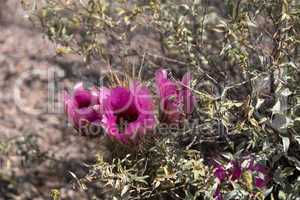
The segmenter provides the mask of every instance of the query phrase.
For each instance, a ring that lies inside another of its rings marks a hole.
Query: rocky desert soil
[[[82,76],[81,72],[85,67],[80,56],[58,57],[55,52],[56,46],[46,39],[26,18],[26,13],[22,10],[19,0],[0,0],[0,199],[49,199],[52,189],[59,189],[63,199],[90,199],[89,192],[83,192],[77,185],[72,173],[79,178],[87,172],[85,165],[91,163],[100,147],[99,138],[93,139],[88,139],[74,135],[74,130],[66,124],[60,103],[62,90],[71,88],[74,83]]]

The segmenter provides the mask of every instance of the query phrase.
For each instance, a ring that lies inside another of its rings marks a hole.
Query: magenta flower
[[[214,176],[218,178],[220,182],[222,182],[227,178],[227,174],[223,166],[221,165],[217,165],[214,172]]]
[[[231,166],[229,174],[231,175],[230,179],[233,181],[240,179],[241,176],[243,171],[241,164],[237,161],[231,161],[232,168]]]
[[[247,158],[242,161],[234,160],[230,160],[225,167],[217,163],[215,164],[214,171],[214,175],[219,181],[218,186],[214,194],[214,198],[217,199],[222,199],[221,186],[225,183],[231,183],[226,181],[228,180],[233,181],[240,181],[242,177],[243,172],[248,170],[251,172],[254,182],[254,186],[257,188],[262,188],[266,187],[271,178],[268,176],[269,172],[269,170],[266,166],[261,164],[255,163],[255,161],[256,160]],[[246,165],[243,165],[241,164],[245,161],[250,164]]]
[[[173,122],[179,122],[181,121],[190,114],[191,114],[194,108],[195,104],[195,98],[192,93],[190,89],[190,83],[192,79],[191,74],[187,73],[183,76],[182,81],[178,82],[174,82],[169,79],[167,75],[167,70],[161,69],[156,71],[155,78],[156,85],[158,92],[160,96],[160,108],[161,114],[160,118],[162,122],[172,123]]]
[[[256,164],[255,165],[253,160],[251,160],[248,169],[253,172],[257,174],[257,175],[254,176],[254,183],[257,188],[262,188],[266,187],[268,183],[270,180],[269,173],[269,169],[265,166],[261,164],[258,163]]]
[[[121,87],[116,87],[110,90],[109,94],[103,99],[104,109],[104,113],[102,122],[107,134],[111,137],[123,143],[128,144],[130,141],[135,142],[150,130],[154,128],[156,124],[154,112],[154,106],[152,98],[148,89],[137,82],[134,82],[129,88]]]
[[[223,198],[222,194],[220,190],[220,187],[218,186],[213,196],[215,200],[223,200]]]
[[[66,91],[64,94],[64,109],[69,121],[74,127],[75,128],[81,131],[82,129],[86,127],[86,125],[93,124],[98,125],[101,121],[102,117],[99,102],[98,92],[96,91],[92,91],[88,90],[83,87],[83,83],[79,82],[81,83],[76,84],[74,88],[73,95],[69,95]]]

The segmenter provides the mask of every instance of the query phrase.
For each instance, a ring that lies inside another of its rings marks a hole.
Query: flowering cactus
[[[155,127],[156,121],[155,123],[154,106],[153,101],[150,93],[147,88],[143,86],[138,82],[134,82],[129,88],[121,87],[116,87],[111,89],[108,96],[103,99],[104,113],[102,122],[107,134],[111,137],[123,143],[135,142],[149,130],[153,129]]]
[[[175,122],[179,122],[190,114],[191,114],[194,108],[195,102],[195,98],[192,93],[189,87],[192,78],[190,73],[186,73],[182,78],[181,82],[174,82],[169,79],[168,80],[167,71],[163,69],[156,70],[155,78],[156,86],[161,99],[160,108],[161,114],[160,118],[162,122],[170,123]]]
[[[93,124],[99,126],[102,118],[102,115],[99,103],[99,99],[98,92],[96,91],[91,91],[84,88],[82,82],[76,84],[74,88],[73,95],[69,95],[66,91],[64,94],[64,106],[65,112],[67,115],[69,121],[74,127],[75,128],[81,131],[88,125]]]
[[[135,142],[148,131],[154,128],[156,124],[153,101],[150,93],[148,89],[135,80],[128,88],[120,86],[110,89],[102,87],[98,92],[84,89],[81,82],[75,86],[73,96],[65,95],[65,110],[69,120],[75,128],[81,130],[81,125],[92,124],[103,127],[106,132],[110,137],[127,144],[131,141]],[[161,101],[161,105],[160,109],[162,112],[161,122],[174,123],[182,121],[187,115],[191,114],[194,108],[195,98],[190,90],[189,86],[192,76],[188,73],[185,74],[180,82],[173,82],[168,79],[166,70],[157,70],[155,78]]]

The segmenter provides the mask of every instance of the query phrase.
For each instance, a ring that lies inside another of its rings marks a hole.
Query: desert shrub
[[[93,0],[86,1],[48,0],[24,5],[29,11],[31,20],[44,31],[50,40],[58,44],[57,54],[79,53],[88,65],[102,65],[127,72],[138,66],[142,66],[143,76],[149,80],[155,69],[162,66],[174,71],[178,76],[185,71],[190,71],[194,74],[193,92],[199,102],[190,120],[198,122],[194,127],[179,131],[175,134],[171,129],[158,131],[159,137],[147,138],[134,148],[109,143],[111,158],[105,158],[99,154],[97,163],[90,168],[90,174],[77,182],[82,185],[92,182],[100,183],[107,188],[112,197],[119,199],[211,199],[215,198],[234,199],[295,199],[299,197],[300,185],[300,171],[299,83],[300,4],[295,0],[256,0],[246,1],[170,0],[125,1]],[[255,178],[250,168],[239,167],[241,171],[238,179],[232,180],[232,176],[223,183],[216,173],[218,166],[226,166],[231,163],[243,163],[249,157],[256,162],[263,164],[268,170],[269,179],[264,187],[258,187],[254,184]]]

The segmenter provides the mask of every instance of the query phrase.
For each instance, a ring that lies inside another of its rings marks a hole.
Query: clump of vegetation
[[[49,0],[44,2],[23,3],[30,12],[32,21],[37,24],[52,41],[59,45],[57,49],[57,54],[76,53],[82,55],[88,66],[100,62],[111,69],[127,71],[139,66],[144,77],[152,77],[154,70],[162,66],[167,67],[179,76],[185,71],[191,71],[194,78],[192,91],[197,99],[197,105],[191,116],[194,125],[185,129],[159,129],[157,137],[144,138],[134,150],[130,147],[110,142],[111,158],[105,159],[99,154],[97,163],[90,167],[90,173],[84,178],[77,181],[81,185],[86,185],[91,182],[98,183],[108,188],[109,198],[124,199],[295,199],[300,196],[300,99],[299,95],[300,65],[299,49],[300,43],[300,3],[295,0],[208,1],[204,0],[165,1],[161,0],[129,1],[90,0],[86,1]],[[264,166],[268,173],[244,165],[248,157]],[[266,175],[268,179],[263,185],[254,183]],[[232,176],[238,172],[238,179]]]

